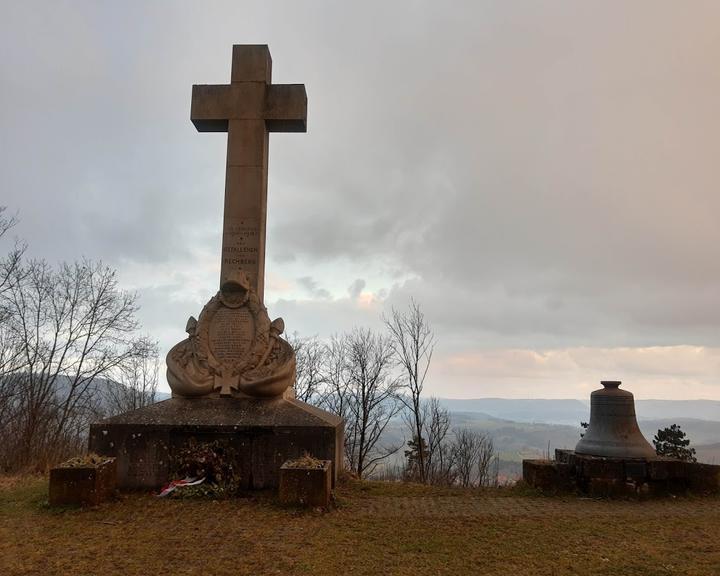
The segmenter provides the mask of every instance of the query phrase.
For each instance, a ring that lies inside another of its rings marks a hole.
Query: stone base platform
[[[555,460],[523,460],[523,478],[526,483],[547,492],[562,492],[575,490],[595,496],[624,496],[648,494],[689,493],[720,493],[720,466],[688,462],[660,457],[653,459],[630,459],[598,457],[575,453],[570,450],[555,450]]]
[[[319,459],[332,461],[333,486],[343,462],[343,422],[339,417],[294,399],[212,398],[187,399],[173,398],[91,424],[89,443],[89,451],[117,458],[118,488],[123,489],[156,489],[172,479],[174,456],[192,440],[200,442],[228,441],[237,454],[242,487],[246,489],[276,488],[279,484],[280,468],[285,461],[302,456],[306,452]]]

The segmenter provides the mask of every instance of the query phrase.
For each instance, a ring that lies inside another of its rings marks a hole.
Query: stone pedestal
[[[556,460],[523,460],[523,478],[526,483],[547,492],[556,492],[575,490],[595,496],[626,496],[642,494],[663,494],[685,492],[700,494],[713,493],[720,493],[720,466],[683,461],[660,457],[650,458],[625,458],[603,457],[580,454],[570,450],[556,450]]]
[[[117,458],[118,487],[122,489],[155,489],[168,482],[174,469],[174,456],[193,439],[199,442],[227,441],[237,455],[242,487],[248,489],[276,488],[279,484],[280,468],[285,461],[299,457],[307,452],[320,459],[332,461],[332,480],[334,484],[343,461],[343,424],[340,418],[295,399],[223,398],[205,398],[192,399],[174,398],[143,408],[100,421],[91,426],[89,447],[92,452]]]
[[[280,479],[279,498],[282,503],[289,504],[328,508],[330,503],[332,481],[331,476],[331,462],[323,460],[321,466],[298,466],[290,462],[285,463],[280,469]]]
[[[523,479],[525,483],[544,492],[552,493],[570,491],[575,487],[573,471],[569,465],[551,460],[522,460]]]
[[[97,505],[111,498],[116,490],[116,460],[110,457],[106,462],[96,465],[66,467],[62,466],[51,469],[49,484],[49,502],[51,506],[72,505]]]

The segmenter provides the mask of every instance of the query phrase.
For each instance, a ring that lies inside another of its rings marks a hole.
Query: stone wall
[[[594,496],[625,496],[651,494],[690,493],[702,494],[720,492],[720,466],[682,461],[659,457],[654,459],[630,459],[598,457],[578,454],[569,450],[556,450],[556,460],[523,460],[523,480],[529,485],[550,493],[577,491]]]

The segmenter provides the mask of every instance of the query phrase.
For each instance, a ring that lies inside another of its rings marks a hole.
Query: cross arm
[[[233,103],[231,85],[193,85],[191,105],[191,120],[199,132],[227,132],[228,126],[228,119],[233,116]]]
[[[264,116],[268,132],[307,132],[307,96],[304,84],[270,84],[266,95]]]
[[[191,111],[191,120],[199,132],[227,132],[229,118],[264,118],[269,132],[306,132],[307,106],[307,97],[304,84],[291,84],[263,85],[259,83],[241,83],[233,85],[194,85],[192,90]]]

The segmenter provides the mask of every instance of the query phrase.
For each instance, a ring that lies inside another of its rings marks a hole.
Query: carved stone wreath
[[[282,395],[288,387],[294,383],[295,373],[295,359],[293,350],[285,340],[279,337],[285,327],[281,318],[271,323],[265,308],[245,281],[241,281],[241,289],[229,289],[225,286],[204,307],[197,322],[191,316],[187,329],[189,337],[171,349],[167,358],[167,374],[169,383],[174,395],[187,397],[207,395],[219,391],[220,396],[244,395],[266,397]]]
[[[199,318],[197,330],[197,352],[201,361],[206,361],[211,370],[216,374],[224,374],[229,372],[235,375],[239,375],[259,361],[268,345],[270,321],[265,308],[261,306],[257,298],[248,298],[246,305],[231,307],[223,302],[222,294],[218,293],[204,308]]]

